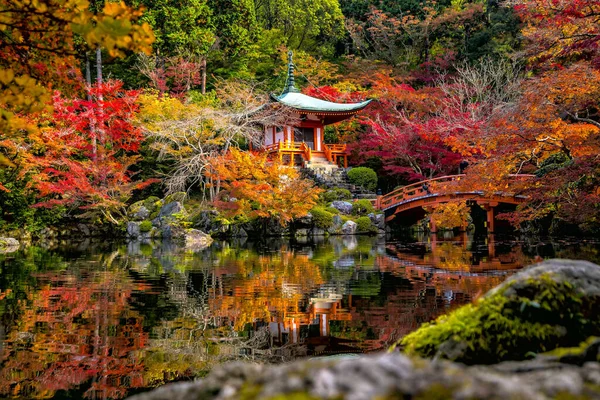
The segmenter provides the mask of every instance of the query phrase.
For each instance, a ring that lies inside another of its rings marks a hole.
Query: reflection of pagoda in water
[[[289,248],[271,255],[264,255],[221,263],[213,269],[215,286],[207,295],[210,312],[239,332],[243,331],[249,333],[267,328],[270,345],[279,348],[301,347],[306,355],[366,352],[383,349],[404,335],[452,308],[467,303],[503,281],[510,271],[503,269],[504,265],[512,270],[518,267],[519,251],[497,255],[493,251],[473,265],[474,258],[466,243],[431,241],[423,246],[423,254],[416,254],[389,246],[378,252],[358,246],[325,254],[315,247],[298,253]],[[501,260],[518,260],[508,264]]]
[[[342,307],[342,295],[332,295],[331,297],[321,298],[311,298],[309,312],[280,321],[273,321],[268,325],[274,344],[281,346],[291,344],[302,344],[307,346],[309,354],[319,355],[330,354],[337,354],[347,352],[355,353],[362,351],[358,348],[346,345],[352,341],[331,337],[330,327],[332,321],[351,321],[352,317],[348,309]]]

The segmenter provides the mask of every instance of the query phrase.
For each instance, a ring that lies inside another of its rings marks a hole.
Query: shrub
[[[377,176],[374,170],[366,167],[357,167],[350,170],[347,175],[349,179],[352,184],[360,186],[367,190],[372,191],[376,190],[377,184]]]
[[[147,232],[151,231],[152,227],[152,225],[151,221],[146,220],[141,222],[139,228],[140,228],[140,232]]]
[[[357,218],[355,222],[357,223],[357,231],[360,232],[373,232],[375,227],[373,225],[369,217],[365,216],[364,216]]]
[[[328,207],[326,207],[325,210],[335,215],[336,215],[340,214],[340,212],[337,208],[330,206]]]
[[[341,200],[348,200],[352,198],[352,196],[349,190],[341,188],[337,188],[329,190],[323,194],[323,199],[326,203],[330,203],[334,201]]]
[[[321,207],[314,207],[310,212],[313,217],[313,222],[316,227],[322,229],[327,229],[333,226],[333,214],[325,209]]]
[[[374,213],[374,208],[372,204],[369,200],[365,199],[361,199],[354,202],[352,206],[352,214],[355,215],[365,215],[370,213]]]

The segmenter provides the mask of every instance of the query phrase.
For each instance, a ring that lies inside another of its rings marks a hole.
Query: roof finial
[[[295,85],[294,69],[293,58],[293,52],[290,50],[288,53],[288,74],[286,84],[286,86],[283,93],[295,93],[299,92]]]

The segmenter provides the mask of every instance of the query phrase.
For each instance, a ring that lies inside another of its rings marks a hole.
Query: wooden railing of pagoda
[[[302,142],[301,145],[301,150],[303,150],[304,159],[310,162],[312,159],[312,151],[311,149],[306,143]]]
[[[276,156],[281,161],[283,161],[284,156],[289,155],[290,158],[289,165],[294,165],[294,154],[301,154],[304,160],[309,162],[312,160],[314,151],[304,142],[290,142],[284,141],[266,146],[265,149],[269,155]],[[344,163],[344,167],[347,167],[347,159],[346,144],[322,144],[323,152],[327,160],[332,163],[338,164],[341,157],[343,157]]]
[[[331,151],[328,145],[324,144],[322,145],[325,156],[328,161],[333,163],[333,160]]]
[[[293,142],[282,141],[266,146],[265,149],[270,155],[276,155],[282,163],[284,156],[289,155],[289,165],[292,166],[294,165],[294,158],[295,154],[301,154],[305,160],[310,161],[312,158],[312,152],[310,148],[306,143],[302,142]]]
[[[323,144],[323,150],[328,160],[329,161],[335,164],[339,164],[339,158],[342,157],[344,158],[344,167],[347,168],[347,148],[346,144]]]

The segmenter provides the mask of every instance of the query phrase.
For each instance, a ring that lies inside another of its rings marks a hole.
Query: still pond
[[[471,302],[522,267],[549,257],[585,259],[596,262],[600,261],[600,243],[591,241],[473,237],[467,234],[448,238],[424,237],[400,240],[365,237],[337,237],[302,243],[276,239],[264,243],[240,242],[217,242],[204,252],[192,253],[168,243],[82,242],[51,250],[35,247],[0,256],[0,397],[117,399],[169,381],[192,379],[207,373],[214,364],[240,359],[279,363],[297,358],[356,354],[383,350],[422,323],[463,304]]]

